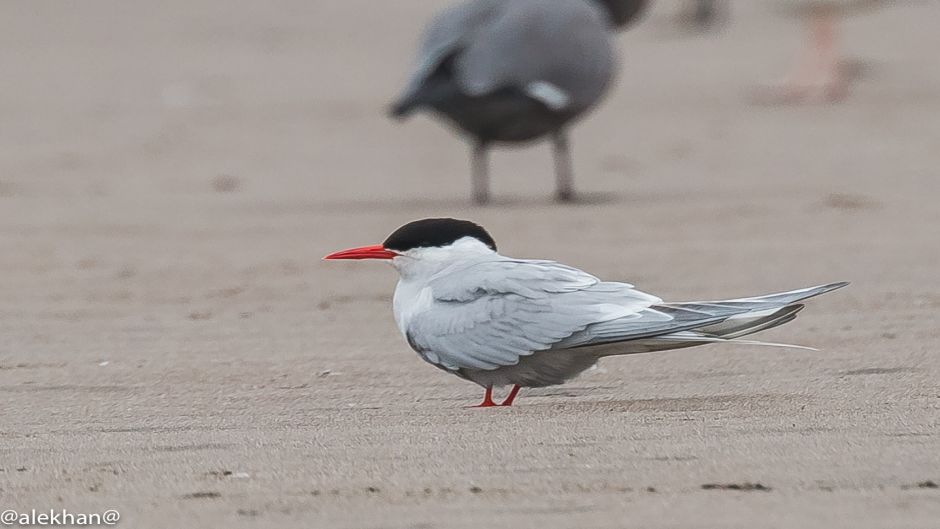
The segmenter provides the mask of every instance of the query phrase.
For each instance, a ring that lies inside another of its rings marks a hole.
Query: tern
[[[328,260],[387,260],[401,276],[394,293],[393,310],[397,326],[410,346],[429,364],[486,388],[481,407],[494,406],[493,387],[513,386],[501,406],[511,406],[520,387],[542,387],[564,383],[592,366],[602,357],[659,351],[726,342],[772,345],[739,338],[792,321],[803,307],[801,301],[848,285],[842,282],[768,295],[726,300],[667,303],[626,283],[603,281],[579,269],[548,260],[516,259],[499,254],[493,238],[485,229],[473,222],[448,218],[435,218],[412,221],[393,232],[382,244],[348,249],[324,256]]]
[[[647,0],[467,0],[442,11],[427,25],[408,84],[389,111],[393,117],[403,118],[419,110],[429,110],[445,118],[471,139],[473,146],[471,162],[474,201],[481,204],[489,200],[487,150],[493,143],[521,143],[551,136],[555,155],[556,197],[559,201],[573,200],[574,194],[567,126],[597,104],[609,90],[616,68],[613,40],[614,30],[624,28],[644,10]]]

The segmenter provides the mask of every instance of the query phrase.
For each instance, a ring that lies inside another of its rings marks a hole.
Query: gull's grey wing
[[[471,0],[447,8],[438,13],[427,25],[419,47],[417,62],[413,70],[406,93],[413,91],[434,71],[445,58],[472,42],[479,30],[500,14],[505,5],[505,0]]]
[[[412,317],[404,331],[411,346],[430,362],[450,370],[470,369],[487,370],[518,363],[520,358],[548,348],[593,324],[627,318],[637,323],[638,328],[654,322],[663,323],[673,317],[648,308],[662,300],[636,290],[630,284],[603,282],[579,270],[549,261],[531,261],[507,259],[457,265],[438,274],[428,284],[431,301],[426,309]]]
[[[506,87],[515,87],[526,91],[555,109],[567,108],[582,110],[594,104],[605,92],[615,68],[614,54],[611,43],[611,32],[600,8],[588,2],[565,0],[509,0],[499,14],[479,27],[457,58],[456,79],[463,91],[470,95],[484,95]]]

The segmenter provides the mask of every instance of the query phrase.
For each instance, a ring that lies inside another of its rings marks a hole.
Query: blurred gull
[[[409,83],[390,111],[393,116],[402,118],[418,110],[428,110],[445,117],[473,141],[472,156],[473,199],[482,204],[489,200],[487,150],[492,143],[521,143],[550,136],[553,143],[558,201],[574,199],[571,164],[566,126],[595,105],[608,90],[616,68],[611,30],[624,27],[639,14],[646,0],[469,0],[445,10],[432,19],[426,30]]]
[[[679,17],[680,24],[694,30],[701,31],[708,30],[714,28],[718,19],[724,16],[723,10],[724,8],[720,0],[686,0],[683,5]]]

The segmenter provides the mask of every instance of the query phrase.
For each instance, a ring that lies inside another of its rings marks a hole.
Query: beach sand
[[[121,511],[120,528],[491,528],[931,528],[940,525],[940,427],[940,117],[940,62],[936,61],[938,2],[911,2],[849,18],[842,42],[862,75],[844,104],[770,107],[750,103],[749,90],[784,70],[804,30],[767,3],[735,2],[730,22],[718,34],[684,35],[673,26],[674,4],[661,4],[618,41],[624,66],[610,97],[572,134],[580,204],[553,205],[550,149],[499,150],[493,157],[494,205],[470,206],[467,145],[426,116],[398,125],[384,111],[403,83],[420,27],[442,2],[418,0],[392,2],[287,0],[244,5],[216,0],[54,2],[38,0],[0,4],[0,376],[0,510]],[[726,345],[608,359],[565,386],[523,391],[511,409],[472,409],[482,389],[432,368],[411,351],[396,329],[389,304],[397,275],[381,264],[321,262],[328,251],[378,242],[408,220],[430,216],[466,217],[487,226],[506,255],[557,260],[675,301],[741,297],[848,279],[852,286],[811,301],[798,320],[760,337],[813,347],[819,351]]]

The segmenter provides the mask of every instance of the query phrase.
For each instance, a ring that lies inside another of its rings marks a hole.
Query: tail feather
[[[411,114],[424,108],[433,108],[437,105],[465,97],[454,77],[454,64],[460,49],[450,50],[447,56],[435,58],[419,69],[420,73],[413,78],[404,92],[389,108],[389,115],[394,118],[399,119],[405,118]]]
[[[679,347],[685,347],[715,343],[726,343],[731,344],[786,348],[790,348],[814,351],[818,350],[810,347],[792,344],[760,341],[756,340],[730,339],[721,337],[705,336],[692,332],[683,332],[658,337],[662,343],[674,342]]]
[[[739,338],[786,324],[794,319],[804,306],[800,301],[813,297],[847,286],[847,281],[768,295],[719,301],[671,303],[652,307],[657,310],[675,315],[701,314],[702,325],[680,331],[648,338],[642,346],[646,351],[661,350],[688,347],[710,343],[733,343],[810,349],[801,346],[745,340]],[[707,320],[717,316],[725,316],[719,322]]]
[[[670,310],[693,310],[708,315],[726,314],[730,310],[737,310],[741,313],[731,315],[721,322],[703,325],[695,330],[705,335],[731,339],[772,328],[791,321],[804,306],[798,302],[847,286],[847,281],[761,296],[718,301],[670,303],[664,306]]]
[[[389,107],[389,115],[394,118],[399,119],[404,119],[416,110],[422,103],[417,94],[410,93],[398,100]]]
[[[827,293],[831,291],[839,289],[849,285],[849,282],[838,282],[829,284],[812,287],[790,291],[759,296],[714,302],[719,304],[733,302],[753,302],[757,301],[784,304],[790,304]]]
[[[697,330],[703,334],[728,339],[733,339],[752,334],[782,325],[796,318],[797,314],[805,307],[802,303],[782,307],[767,315],[757,314],[745,314],[738,318],[732,317],[718,324],[701,327]],[[763,314],[767,311],[758,311]]]

